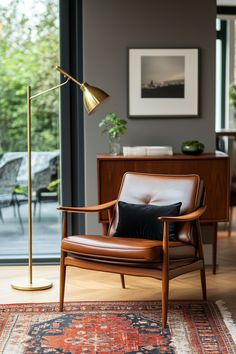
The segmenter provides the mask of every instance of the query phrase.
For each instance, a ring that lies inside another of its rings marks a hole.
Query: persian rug
[[[138,301],[117,301],[113,302],[73,302],[65,304],[65,311],[62,313],[58,311],[58,303],[49,303],[0,305],[0,353],[9,354],[45,354],[77,354],[84,353],[89,354],[118,353],[122,354],[161,353],[178,353],[182,354],[189,353],[236,353],[235,339],[236,335],[236,328],[230,316],[223,307],[223,303],[216,304],[211,302],[197,301],[184,301],[180,302],[170,301],[169,306],[168,327],[163,334],[161,328],[161,303],[157,301],[142,302]]]

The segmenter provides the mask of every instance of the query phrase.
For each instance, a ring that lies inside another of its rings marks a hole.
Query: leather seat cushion
[[[151,240],[135,238],[125,238],[108,236],[86,235],[80,235],[78,236],[70,236],[62,240],[62,250],[78,256],[80,255],[95,259],[107,259],[119,261],[138,262],[159,262],[162,258],[162,242],[157,240]],[[169,258],[173,260],[193,258],[195,257],[195,249],[192,245],[182,242],[177,241],[175,242],[169,242]]]

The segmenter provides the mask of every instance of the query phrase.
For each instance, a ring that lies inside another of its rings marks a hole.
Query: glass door
[[[60,77],[54,66],[59,63],[59,10],[58,0],[2,0],[0,5],[0,130],[1,134],[0,145],[0,262],[18,262],[27,260],[28,244],[28,219],[27,170],[28,166],[27,152],[26,88],[30,84],[34,95],[58,84]],[[33,258],[39,261],[52,260],[59,257],[60,234],[60,221],[56,208],[60,194],[60,171],[59,120],[59,90],[55,90],[47,94],[41,96],[32,101],[32,125],[31,129],[32,137],[32,180],[33,198],[32,202],[33,218]]]

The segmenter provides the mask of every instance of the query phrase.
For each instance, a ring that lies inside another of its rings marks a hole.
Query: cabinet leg
[[[213,274],[216,274],[217,257],[217,223],[214,223],[214,227],[213,242],[212,247],[213,269]]]

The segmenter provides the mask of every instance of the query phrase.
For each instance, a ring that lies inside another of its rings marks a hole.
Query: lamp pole
[[[67,80],[55,86],[44,91],[38,93],[34,95],[31,95],[31,86],[27,86],[27,145],[28,167],[28,272],[29,270],[28,277],[19,279],[13,281],[11,285],[14,289],[30,291],[35,290],[43,290],[51,288],[53,284],[49,281],[45,279],[40,278],[36,278],[36,280],[33,280],[33,259],[32,254],[33,254],[32,213],[32,176],[31,153],[31,101],[36,98],[44,94],[66,85],[70,80],[74,81],[78,85],[83,92],[83,99],[84,105],[86,109],[89,114],[93,112],[95,108],[103,102],[109,96],[103,91],[95,87],[91,86],[86,83],[81,83],[66,72],[60,66],[56,66],[56,70],[58,70]]]
[[[31,86],[28,86],[27,89],[27,143],[28,165],[28,256],[29,282],[30,287],[32,284],[32,231],[32,178],[31,173],[32,169],[31,164]]]

